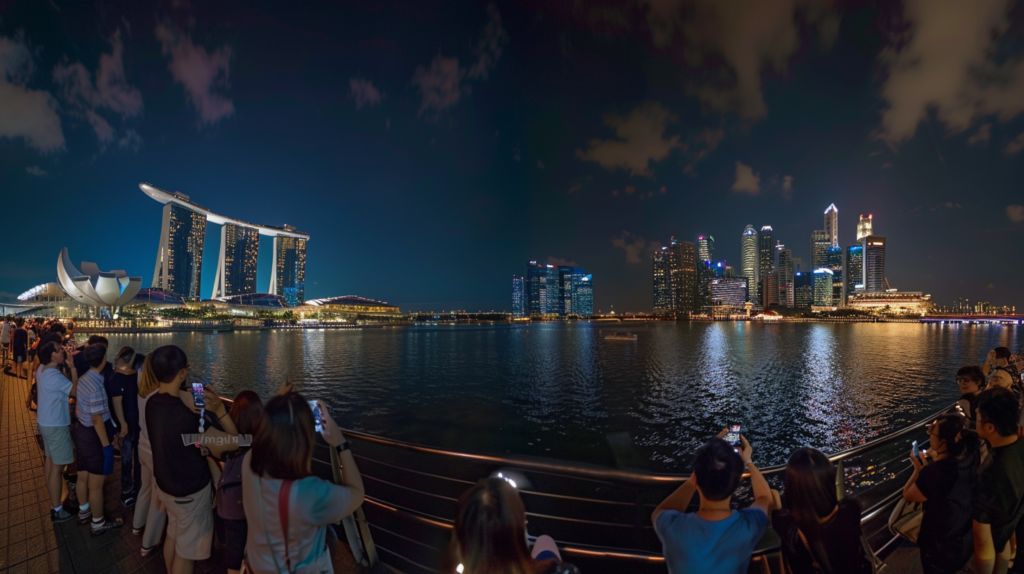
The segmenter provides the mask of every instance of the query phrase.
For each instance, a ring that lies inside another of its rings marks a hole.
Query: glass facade
[[[697,245],[698,249],[698,260],[709,262],[713,260],[714,248],[714,240],[713,236],[708,235],[706,236],[699,236]]]
[[[283,309],[290,306],[286,297],[272,294],[260,293],[247,293],[231,296],[221,297],[220,300],[233,305],[248,306]]]
[[[746,277],[738,277],[736,278],[716,278],[711,281],[711,292],[712,306],[716,307],[721,306],[729,307],[739,309],[743,308],[748,299],[748,281]]]
[[[812,306],[814,299],[814,294],[811,274],[804,272],[795,272],[794,281],[794,304],[796,308],[803,309],[808,309]]]
[[[758,288],[760,281],[760,264],[758,234],[752,225],[748,225],[743,232],[741,236],[741,256],[740,275],[748,279],[748,284],[750,300],[758,306],[760,305],[760,300]]]
[[[853,294],[863,291],[863,245],[854,245],[847,248],[845,272],[846,290],[847,303]]]
[[[696,273],[697,251],[694,243],[687,241],[680,241],[672,238],[671,242],[672,260],[672,278],[674,297],[674,311],[681,314],[690,314],[695,312],[695,308],[697,292],[697,280]]]
[[[590,299],[589,309],[585,309],[579,291],[585,282],[589,288],[591,279],[583,280],[587,276],[583,268],[567,266],[560,266],[558,270],[560,291],[559,296],[559,314],[565,316],[571,315],[588,316],[592,315],[592,287],[590,291]]]
[[[223,226],[222,240],[225,244],[223,266],[224,296],[228,296],[256,292],[256,280],[259,243],[259,233],[256,228],[246,227],[228,223]]]
[[[779,294],[779,305],[791,308],[795,306],[794,264],[791,250],[786,248],[782,245],[778,245],[778,272]]]
[[[540,264],[532,260],[527,267],[526,284],[526,306],[529,316],[554,314],[558,314],[560,297],[558,269],[551,265]]]
[[[275,237],[276,280],[275,293],[284,296],[290,306],[297,306],[303,304],[305,300],[305,289],[306,239],[283,236]]]
[[[167,203],[164,208],[164,228],[167,235],[163,238],[157,264],[157,278],[152,287],[182,294],[187,300],[196,301],[200,299],[202,260],[206,229],[206,216],[173,203]]]
[[[829,241],[829,247],[840,247],[838,236],[838,210],[834,204],[830,204],[824,214],[824,230]]]
[[[707,314],[711,312],[712,301],[711,292],[711,282],[716,276],[714,268],[710,261],[697,261],[697,295],[696,302],[697,312]]]
[[[512,285],[512,312],[514,317],[522,317],[526,316],[524,283],[524,278],[520,276],[513,276]]]
[[[831,246],[831,241],[825,230],[813,230],[811,238],[811,269],[818,269],[828,266],[828,251]]]
[[[857,241],[860,242],[863,238],[873,234],[873,215],[869,214],[866,218],[862,213],[859,217],[857,229]]]
[[[667,246],[655,252],[653,258],[653,310],[655,314],[671,313],[673,309],[672,292],[671,267],[671,252]]]
[[[844,305],[846,301],[843,275],[844,263],[844,252],[842,248],[838,247],[830,247],[828,254],[828,267],[833,273],[833,290],[832,305]]]
[[[593,299],[593,278],[592,274],[586,274],[574,278],[573,293],[573,313],[581,317],[589,317],[594,314]]]
[[[827,268],[818,268],[813,273],[813,306],[830,307],[834,305],[833,296],[833,274],[831,270]]]
[[[885,291],[885,262],[886,240],[884,236],[865,236],[862,241],[863,253],[863,277],[864,291],[870,293],[879,293]]]

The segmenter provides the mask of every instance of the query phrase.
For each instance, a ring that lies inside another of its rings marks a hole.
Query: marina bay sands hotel
[[[217,272],[211,299],[256,292],[257,261],[260,235],[273,237],[274,256],[270,281],[270,294],[283,296],[290,306],[302,305],[305,300],[305,278],[306,246],[309,236],[290,226],[274,227],[254,224],[219,215],[191,201],[188,195],[163,190],[147,183],[140,183],[139,187],[148,196],[164,205],[160,240],[151,287],[176,293],[191,301],[200,301],[202,260],[207,223],[222,224]]]

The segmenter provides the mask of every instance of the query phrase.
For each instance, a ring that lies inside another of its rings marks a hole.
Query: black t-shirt
[[[23,328],[17,328],[13,333],[12,340],[11,340],[14,353],[24,358],[27,351],[28,337],[27,331]]]
[[[926,554],[933,559],[944,559],[959,569],[969,558],[973,550],[972,531],[972,505],[978,457],[978,449],[969,449],[961,461],[950,457],[924,466],[916,482],[917,487],[927,499],[923,504],[923,516],[918,541],[922,554]]]
[[[207,462],[199,449],[193,445],[185,446],[182,435],[190,435],[199,433],[199,416],[184,405],[178,396],[159,392],[146,402],[146,423],[152,451],[154,476],[159,487],[162,491],[177,497],[182,497],[190,495],[209,485],[212,478]],[[212,421],[208,418],[205,428],[210,428]]]
[[[1000,552],[1013,533],[1024,512],[1024,440],[1018,440],[1010,445],[989,449],[989,455],[981,466],[973,505],[972,518],[982,524],[990,524],[995,550]]]
[[[854,498],[845,498],[839,502],[839,508],[835,515],[822,525],[822,545],[829,563],[834,574],[859,574],[871,572],[871,565],[865,556],[861,542],[861,506]],[[794,574],[813,574],[820,571],[812,565],[823,557],[812,556],[800,537],[799,528],[795,520],[787,510],[773,511],[772,526],[782,539],[782,548],[784,556]]]
[[[124,374],[113,370],[106,379],[104,384],[110,403],[110,411],[112,415],[112,420],[117,418],[113,403],[115,397],[122,397],[122,410],[129,429],[137,434],[139,430],[138,395],[138,377],[137,373]]]

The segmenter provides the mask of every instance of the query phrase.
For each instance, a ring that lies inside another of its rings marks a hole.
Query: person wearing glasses
[[[966,366],[959,369],[957,375],[957,384],[962,395],[956,404],[959,409],[968,420],[967,428],[973,430],[974,423],[977,418],[976,414],[977,396],[985,388],[985,376],[982,371],[978,366]]]

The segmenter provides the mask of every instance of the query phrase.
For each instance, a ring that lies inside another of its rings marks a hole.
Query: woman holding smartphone
[[[246,558],[250,571],[257,573],[293,572],[306,568],[321,572],[332,572],[331,560],[326,544],[326,527],[352,513],[362,504],[364,493],[362,480],[346,439],[323,403],[317,400],[323,427],[321,434],[326,442],[338,451],[343,469],[343,485],[338,485],[311,475],[311,467],[316,423],[309,403],[299,394],[290,392],[271,399],[266,405],[263,426],[242,463],[242,495],[245,514],[249,519],[246,547]]]

